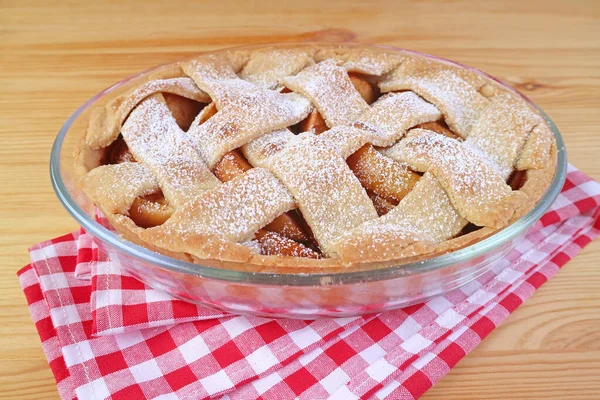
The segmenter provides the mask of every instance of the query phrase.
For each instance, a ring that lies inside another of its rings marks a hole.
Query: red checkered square
[[[95,357],[99,368],[102,375],[108,375],[114,372],[124,369],[129,368],[124,358],[122,353],[119,351]]]
[[[300,369],[286,378],[285,382],[294,393],[298,396],[300,395],[309,388],[319,381],[309,372],[305,369]]]
[[[85,286],[81,286],[79,287],[73,287],[69,288],[69,290],[75,304],[85,304],[89,303],[89,287]]]
[[[255,328],[258,333],[262,338],[266,344],[272,343],[274,341],[282,337],[287,334],[287,333],[275,319],[265,324],[260,325]]]
[[[543,274],[538,273],[534,273],[528,278],[527,282],[528,282],[536,288],[538,288],[544,283],[548,280],[547,279]]]
[[[177,348],[177,346],[172,337],[169,331],[165,331],[155,336],[149,338],[145,340],[145,342],[154,357],[158,357],[168,352]]]
[[[208,320],[194,321],[193,324],[196,329],[199,334],[209,330],[214,327],[220,325],[220,321],[216,319],[206,319]]]
[[[408,390],[415,399],[419,398],[424,392],[432,386],[432,384],[424,373],[420,371],[417,371],[403,383],[404,388]]]
[[[123,305],[123,313],[122,311],[123,319],[123,324],[128,325],[134,325],[143,324],[148,321],[148,312],[146,304],[138,304],[134,305]]]
[[[344,341],[340,341],[325,350],[325,355],[326,354],[338,365],[342,365],[343,363],[357,354],[357,352]]]
[[[185,366],[169,373],[164,376],[173,391],[177,391],[182,388],[194,382],[198,379],[189,366]]]
[[[125,400],[142,399],[147,398],[139,385],[132,385],[118,391],[112,395],[112,400]]]
[[[175,319],[182,318],[186,318],[196,316],[198,315],[198,308],[195,304],[182,301],[176,301],[173,305],[173,316]]]
[[[67,368],[63,358],[60,357],[48,362],[57,383],[59,383],[69,377],[69,372]]]
[[[143,283],[138,280],[134,278],[129,276],[125,276],[121,275],[122,276],[119,276],[120,283],[120,287],[124,290],[144,290],[146,287]]]
[[[406,313],[406,315],[411,315],[415,313],[420,310],[423,306],[423,303],[418,303],[420,304],[417,304],[409,306],[403,308],[404,313]]]
[[[521,303],[522,305],[522,300],[516,295],[513,293],[509,293],[499,304],[505,308],[509,313],[512,313]]]
[[[373,341],[378,342],[393,331],[378,318],[375,318],[365,324],[362,328]]]
[[[211,352],[213,356],[222,368],[224,368],[244,358],[244,356],[237,346],[234,341],[231,341]]]
[[[40,334],[40,338],[42,342],[44,342],[55,335],[54,330],[54,326],[50,317],[47,317],[40,320],[35,323],[37,329]]]
[[[556,264],[558,267],[562,267],[570,258],[566,253],[560,252],[559,253],[555,255],[552,259],[552,262]],[[540,284],[541,285],[543,282],[540,283]]]
[[[447,366],[451,368],[455,366],[461,358],[462,359],[466,354],[465,352],[457,343],[450,343],[446,348],[441,351],[438,355],[439,358],[446,362]]]
[[[42,300],[44,299],[42,291],[39,285],[33,285],[35,286],[30,286],[24,289],[24,293],[28,302],[28,304],[32,304]]]
[[[74,242],[77,238],[80,232],[78,230],[78,232],[66,234],[53,239],[52,240],[52,244],[57,244],[65,242],[67,243]]]

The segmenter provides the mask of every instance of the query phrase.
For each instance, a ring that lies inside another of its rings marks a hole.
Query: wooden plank
[[[57,398],[57,392],[15,275],[16,270],[28,262],[27,246],[78,228],[56,200],[48,178],[48,158],[54,135],[71,112],[98,91],[123,78],[145,68],[220,47],[254,43],[312,40],[350,40],[402,47],[431,53],[479,68],[512,83],[545,109],[564,134],[571,162],[596,179],[600,179],[600,112],[600,23],[600,3],[596,1],[519,1],[470,3],[433,1],[400,3],[393,1],[354,2],[305,0],[300,7],[270,1],[242,2],[234,6],[220,2],[181,2],[177,5],[162,1],[103,3],[3,0],[0,5],[0,177],[2,204],[0,208],[1,261],[0,332],[0,392],[5,399]],[[597,260],[600,256],[600,242],[594,242],[560,272],[423,397],[427,399],[502,398],[590,398],[600,393],[600,316],[600,271]]]

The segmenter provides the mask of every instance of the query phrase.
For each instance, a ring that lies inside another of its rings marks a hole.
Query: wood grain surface
[[[600,175],[600,1],[433,2],[319,1],[310,0],[282,2],[241,1],[137,2],[16,1],[0,0],[0,236],[1,244],[0,263],[0,397],[4,399],[55,399],[58,395],[14,272],[28,262],[27,246],[78,228],[53,195],[48,176],[48,158],[54,136],[67,117],[90,96],[116,81],[155,64],[169,62],[204,50],[242,44],[307,40],[350,40],[403,47],[441,56],[481,69],[515,85],[550,114],[565,137],[570,162],[598,180]],[[600,241],[595,241],[571,262],[425,395],[426,399],[576,398],[587,399],[600,397]]]

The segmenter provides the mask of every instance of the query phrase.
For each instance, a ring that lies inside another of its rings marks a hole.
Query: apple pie
[[[94,109],[75,158],[79,183],[120,235],[136,244],[179,259],[221,268],[292,273],[315,269],[364,269],[399,264],[448,252],[474,243],[511,224],[533,208],[552,180],[556,165],[556,144],[551,129],[536,109],[512,90],[477,71],[421,55],[364,47],[306,44],[223,50],[172,64],[136,79],[131,90]]]

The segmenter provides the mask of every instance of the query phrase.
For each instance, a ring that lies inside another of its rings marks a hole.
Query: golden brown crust
[[[249,61],[244,66],[240,73],[240,77],[259,86],[274,89],[280,85],[280,79],[287,76],[296,74],[306,67],[315,63],[311,56],[316,50],[310,47],[298,49],[280,49],[272,47],[258,50],[252,53]],[[288,62],[283,63],[279,61],[283,59]]]
[[[450,198],[455,209],[468,220],[476,225],[497,228],[504,227],[515,211],[526,198],[517,192],[513,192],[504,179],[460,142],[432,132],[421,129],[413,129],[406,138],[386,151],[386,155],[399,162],[406,162],[414,169],[421,172],[429,171],[435,176]]]
[[[325,60],[332,59],[349,72],[353,72],[376,76],[381,76],[387,73],[400,64],[404,59],[397,54],[389,54],[372,51],[368,49],[355,49],[339,46],[341,47],[323,47],[318,49],[313,57],[316,62],[320,62]]]
[[[515,167],[517,170],[546,169],[555,157],[552,155],[552,146],[555,146],[555,142],[550,128],[545,123],[539,123],[532,131],[524,146],[519,159]]]
[[[144,165],[139,163],[121,163],[121,164],[101,166],[90,171],[82,180],[82,188],[97,204],[101,204],[105,212],[109,214],[126,214],[131,207],[136,198],[142,196],[155,192],[159,189],[158,183],[152,171]]]
[[[210,97],[199,89],[189,77],[150,81],[140,86],[129,93],[118,97],[109,102],[105,107],[93,109],[86,135],[86,141],[89,147],[96,149],[107,146],[117,138],[121,126],[133,108],[141,101],[151,95],[164,92],[174,94],[200,102],[210,102]]]
[[[330,128],[342,124],[347,124],[357,119],[363,111],[367,109],[368,105],[354,86],[347,73],[344,69],[336,65],[333,60],[326,60],[307,68],[295,75],[283,78],[282,82],[287,88],[305,95],[315,106]]]
[[[92,113],[86,138],[74,156],[80,184],[105,214],[112,225],[127,240],[172,257],[209,266],[238,270],[288,273],[363,270],[420,260],[464,247],[490,235],[528,212],[544,193],[552,179],[556,164],[556,146],[550,128],[531,106],[500,85],[472,71],[418,56],[339,46],[306,46],[276,47],[202,55],[188,62],[169,65],[151,73],[151,79]],[[298,205],[317,234],[320,244],[332,258],[314,259],[258,254],[256,244],[242,243],[283,212]],[[349,168],[342,161],[363,146],[395,146],[377,155],[407,163],[408,167],[425,173],[413,190],[396,198],[385,190],[358,185]],[[176,138],[186,134],[200,155],[194,167],[173,177],[171,170],[182,167],[163,163],[163,152],[146,154],[147,139],[136,145],[136,137],[148,138],[149,132],[139,132],[147,99],[156,99],[174,115],[164,129]],[[137,198],[162,189],[175,213],[163,224],[147,229],[137,226],[127,214]],[[253,166],[264,166],[268,169],[253,168],[227,184],[220,184],[210,171],[227,152],[240,148]],[[456,155],[470,160],[458,166],[433,157],[440,137],[417,131],[405,138],[406,131],[417,124],[445,120],[451,131],[441,142]],[[124,136],[138,162],[101,166],[106,147],[117,138],[125,122]],[[307,134],[296,136],[286,128],[298,123],[311,125],[304,118],[311,113],[324,116],[331,129],[314,139]],[[512,170],[524,171],[524,185],[515,191],[504,183]],[[187,176],[200,177],[208,186],[186,191],[180,180]],[[375,82],[383,92],[408,91],[382,96],[370,106]],[[319,181],[319,159],[331,175],[329,183]],[[462,229],[470,222],[485,227],[461,236]],[[230,200],[233,193],[241,198],[220,210],[216,205]],[[379,218],[369,197],[382,202]],[[197,102],[209,104],[195,119]],[[283,84],[295,93],[281,93],[273,89]],[[306,175],[300,174],[302,160],[310,160]],[[466,191],[464,185],[470,175],[474,180],[474,187]],[[314,214],[317,204],[324,204],[326,214]],[[249,186],[241,183],[255,175],[261,177]],[[335,202],[327,203],[318,198],[323,195],[335,198]],[[239,213],[257,215],[245,223]],[[464,168],[477,170],[474,175],[465,174]],[[202,209],[200,221],[193,215]],[[250,205],[256,195],[262,199]],[[425,134],[429,139],[416,143]],[[128,117],[142,103],[142,108]]]
[[[474,122],[476,122],[489,103],[488,99],[478,92],[478,87],[473,85],[473,80],[479,81],[480,77],[465,70],[428,60],[416,58],[407,58],[394,70],[387,75],[379,82],[379,86],[383,92],[403,90],[411,90],[438,107],[445,117],[445,121],[451,129],[461,137],[467,136]],[[473,79],[465,79],[465,77],[473,75]]]

